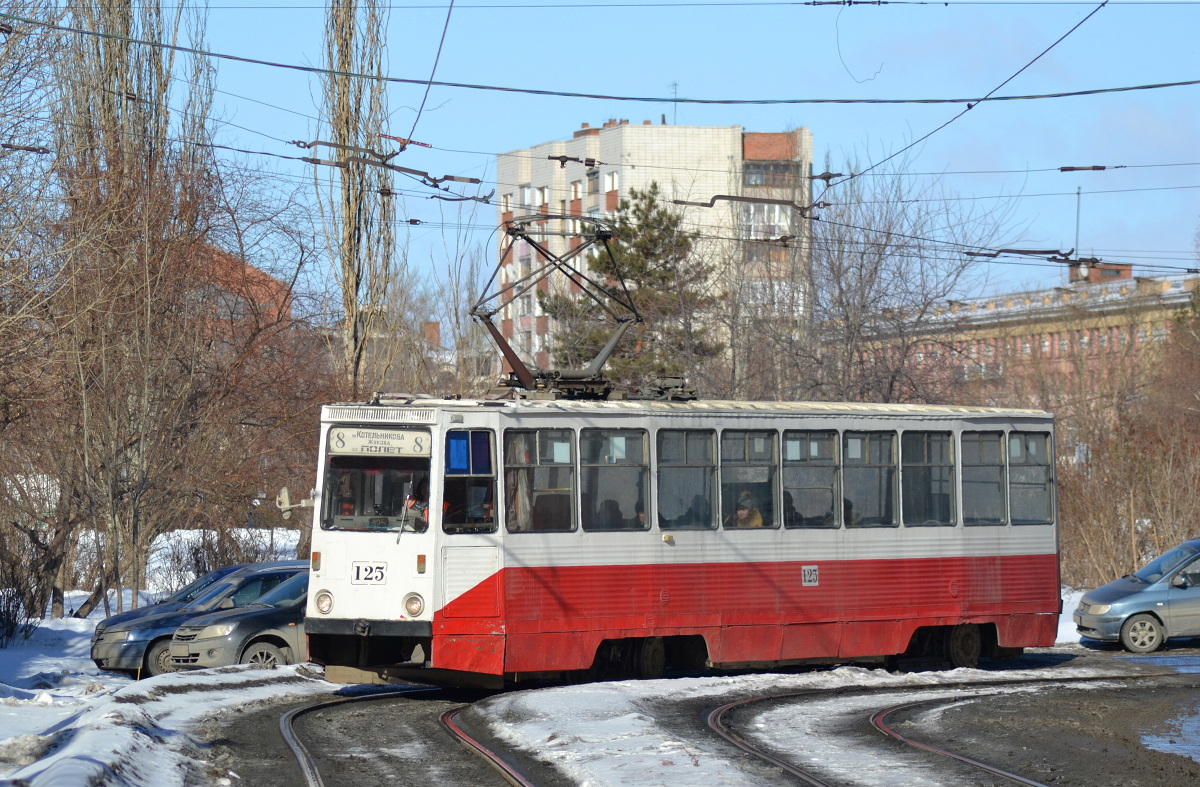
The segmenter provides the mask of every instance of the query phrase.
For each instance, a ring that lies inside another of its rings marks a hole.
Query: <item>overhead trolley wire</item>
[[[544,96],[632,102],[726,105],[876,104],[881,105],[904,104],[968,104],[972,106],[984,102],[1051,99],[1200,85],[1200,79],[1039,94],[961,98],[887,99],[811,98],[765,99],[712,99],[665,97],[628,96],[514,87],[373,75],[270,61],[207,50],[135,38],[46,22],[1,12],[1,18],[62,32],[106,38],[199,56],[315,74],[321,74],[382,81],[398,84],[430,86]]]
[[[918,145],[958,120],[975,106],[977,102],[967,104],[963,110],[936,128],[906,146],[869,166],[862,172],[853,174],[833,183],[827,185],[823,193],[827,192],[831,188],[860,176],[876,168]],[[1002,88],[1030,67],[1075,31],[1103,8],[1111,0],[1103,0],[1098,6],[1035,57],[990,91],[981,101],[989,100],[994,93]]]

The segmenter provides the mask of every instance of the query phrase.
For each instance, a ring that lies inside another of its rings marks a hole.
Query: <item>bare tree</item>
[[[327,130],[340,164],[324,187],[317,181],[328,254],[341,295],[341,347],[346,378],[352,396],[358,397],[364,388],[363,373],[372,339],[388,331],[388,309],[397,275],[396,244],[393,228],[396,216],[391,173],[386,167],[368,165],[352,153],[354,149],[379,151],[383,141],[379,135],[389,119],[384,77],[383,38],[387,31],[388,10],[376,0],[333,0],[327,12],[325,33],[327,74],[322,76],[323,92],[322,128]],[[364,74],[378,78],[359,78],[350,74]]]
[[[979,284],[978,263],[966,251],[992,245],[1007,229],[1008,212],[1003,203],[981,207],[957,202],[936,183],[916,190],[898,167],[893,171],[878,171],[848,180],[813,198],[823,205],[806,211],[811,228],[811,259],[763,267],[766,274],[759,299],[784,297],[792,319],[776,319],[777,309],[758,325],[756,342],[771,363],[757,367],[770,376],[777,396],[788,399],[872,401],[939,401],[947,395],[943,378],[916,361],[916,355],[932,334],[944,334],[949,326],[943,318],[933,331],[936,308],[948,299]],[[861,168],[849,161],[841,171],[854,172]]]
[[[488,273],[484,266],[484,251],[481,246],[470,242],[471,231],[478,223],[479,201],[456,202],[457,212],[442,221],[444,260],[431,260],[434,271],[432,293],[436,309],[433,316],[437,326],[437,346],[431,350],[440,356],[437,375],[438,393],[466,396],[482,393],[495,382],[499,375],[498,354],[486,332],[479,323],[470,317],[470,309],[481,297]],[[434,338],[427,333],[426,339]]]

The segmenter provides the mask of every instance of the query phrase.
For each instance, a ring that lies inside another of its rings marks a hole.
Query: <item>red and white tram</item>
[[[312,570],[306,623],[311,659],[326,666],[329,679],[353,682],[388,680],[422,670],[431,677],[488,684],[576,671],[655,676],[666,666],[732,668],[875,660],[901,656],[945,658],[958,667],[1054,642],[1060,612],[1052,416],[1038,411],[911,405],[557,400],[531,395],[496,401],[399,398],[324,407],[314,516]]]

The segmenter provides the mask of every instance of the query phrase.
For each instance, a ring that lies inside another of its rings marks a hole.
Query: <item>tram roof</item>
[[[339,403],[326,405],[322,412],[338,417],[339,411],[343,416],[354,417],[351,412],[363,417],[375,408],[430,409],[459,411],[497,408],[514,412],[563,412],[586,413],[614,412],[656,414],[753,413],[853,415],[899,415],[941,417],[995,416],[1046,419],[1054,416],[1042,410],[954,405],[839,402],[791,402],[718,400],[662,401],[629,399],[621,400],[573,400],[528,398],[496,400],[423,398],[414,396],[383,397],[372,403]]]

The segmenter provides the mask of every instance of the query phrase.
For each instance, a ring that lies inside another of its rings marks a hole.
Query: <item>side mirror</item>
[[[282,512],[281,517],[286,520],[291,518],[292,509],[299,508],[310,508],[314,507],[315,487],[311,492],[309,497],[297,503],[291,503],[288,487],[284,487],[276,497],[275,504]]]
[[[1181,574],[1177,574],[1171,579],[1170,586],[1176,588],[1186,588],[1191,585],[1185,575]]]
[[[225,610],[234,609],[236,606],[233,598],[228,597],[219,602],[217,609],[220,610]]]

